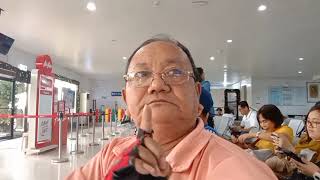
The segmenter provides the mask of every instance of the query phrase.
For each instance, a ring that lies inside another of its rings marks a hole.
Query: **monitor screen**
[[[0,34],[0,53],[6,55],[8,54],[9,50],[11,47],[14,41],[15,40],[1,33]]]

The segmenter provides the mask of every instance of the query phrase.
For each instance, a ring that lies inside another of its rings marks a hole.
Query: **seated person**
[[[218,116],[222,116],[223,114],[222,108],[218,108],[216,109],[217,113],[216,115]]]
[[[224,109],[224,114],[221,116],[226,117],[227,117],[234,120],[235,118],[232,111],[231,110],[227,105]]]
[[[247,102],[245,101],[241,101],[239,104],[239,110],[240,112],[243,116],[240,126],[235,126],[231,127],[232,134],[236,137],[243,133],[253,132],[257,132],[258,130],[259,124],[257,121],[257,115],[255,111],[250,109],[250,108]]]
[[[298,144],[294,145],[291,142],[287,137],[275,133],[273,137],[274,144],[279,148],[279,155],[268,159],[266,162],[279,176],[292,176],[293,173],[297,173],[295,170],[298,168],[300,171],[300,175],[301,179],[313,179],[312,176],[318,174],[320,171],[319,164],[320,166],[320,106],[315,106],[311,108],[307,116],[306,126],[307,132],[299,141]],[[280,153],[284,150],[293,152],[301,156],[305,164],[303,164],[293,160],[291,161]]]
[[[273,151],[275,146],[274,147],[273,140],[271,134],[274,132],[285,136],[287,136],[291,143],[293,139],[293,131],[290,127],[281,125],[283,122],[284,117],[281,112],[275,105],[269,104],[261,107],[257,113],[258,121],[262,129],[263,130],[256,133],[249,133],[243,134],[238,137],[238,139],[233,139],[234,144],[235,143],[239,143],[243,148],[249,148],[249,147],[246,143],[249,139],[253,138],[257,138],[257,139],[254,143],[252,148],[255,149],[268,149],[272,151]]]
[[[227,106],[225,107],[224,108],[224,114],[222,116],[222,120],[224,121],[228,121],[227,127],[227,131],[225,133],[224,131],[223,137],[227,139],[230,139],[232,133],[231,128],[232,128],[234,123],[235,117],[232,110]]]
[[[199,117],[202,110],[199,100],[202,85],[195,79],[198,79],[195,64],[189,50],[179,42],[170,38],[158,37],[146,41],[134,51],[127,62],[125,76],[125,87],[122,94],[128,110],[128,114],[134,121],[138,129],[137,136],[114,138],[85,165],[70,174],[66,179],[104,179],[108,180],[115,179],[136,179],[207,180],[215,179],[275,180],[276,176],[268,166],[252,157],[231,143],[205,130],[203,121]]]
[[[209,127],[207,120],[208,122],[209,113],[211,106],[212,108],[213,103],[212,98],[209,92],[203,88],[202,89],[200,97],[200,103],[203,107],[203,109],[200,115],[200,118],[203,120],[204,124],[204,128],[210,132],[217,134],[216,130],[210,126]]]

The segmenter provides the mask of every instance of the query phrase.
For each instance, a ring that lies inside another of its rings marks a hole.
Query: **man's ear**
[[[124,101],[127,106],[126,95],[126,89],[124,87],[122,90],[122,98]]]
[[[122,98],[126,105],[127,105],[126,96],[126,90],[124,87],[122,90]],[[131,118],[131,115],[129,111],[128,106],[127,107],[125,111],[125,114],[129,117]]]
[[[126,97],[126,90],[124,87],[122,90],[122,98],[125,103],[127,107],[125,111],[125,114],[130,117],[131,117],[131,116],[128,109]]]
[[[198,116],[201,116],[201,114],[204,108],[202,105],[202,104],[199,103],[198,110]]]

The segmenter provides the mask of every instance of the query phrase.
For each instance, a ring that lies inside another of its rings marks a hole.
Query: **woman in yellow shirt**
[[[273,151],[275,146],[273,144],[273,140],[271,136],[271,134],[275,132],[282,135],[286,136],[291,142],[293,138],[293,131],[290,127],[280,125],[283,123],[284,117],[281,112],[275,105],[269,104],[261,107],[257,113],[257,118],[260,126],[262,130],[256,133],[249,133],[241,135],[238,139],[240,143],[245,144],[246,140],[253,138],[257,138],[255,145],[254,145],[256,149],[269,149]]]
[[[293,152],[299,155],[304,154],[301,152],[307,149],[314,152],[313,157],[309,158],[308,160],[304,159],[303,160],[305,164],[300,163],[296,161],[289,161],[288,159],[281,156],[276,156],[269,158],[266,162],[269,167],[277,174],[282,176],[286,176],[291,175],[296,168],[298,168],[302,174],[312,180],[312,176],[320,176],[320,168],[318,167],[320,164],[320,104],[319,106],[315,106],[311,108],[307,116],[306,125],[306,135],[302,137],[296,145],[293,145],[288,138],[281,135],[276,135],[274,138],[274,144],[278,147],[285,150]]]

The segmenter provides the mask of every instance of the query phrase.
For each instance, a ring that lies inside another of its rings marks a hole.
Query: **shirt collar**
[[[135,136],[131,136],[129,137],[123,138],[125,139],[121,142],[123,143],[117,144],[117,145],[113,147],[112,152],[117,156],[118,156],[122,153],[134,143],[136,142],[136,138]]]
[[[176,145],[166,158],[172,168],[173,173],[174,172],[182,172],[188,170],[194,160],[201,151],[207,144],[212,136],[212,133],[208,132],[204,129],[204,125],[201,119],[197,119],[197,125],[195,129],[190,133],[181,141]],[[197,141],[200,140],[201,138],[201,141]]]
[[[244,116],[246,119],[249,119],[252,113],[252,110],[249,110],[248,114]]]
[[[166,158],[166,159],[172,168],[173,173],[174,172],[182,172],[188,170],[194,160],[201,151],[207,144],[212,136],[212,133],[209,132],[204,129],[204,125],[203,121],[199,118],[198,117],[196,128],[191,132],[176,145],[171,151]],[[124,138],[128,140],[121,141],[123,142],[115,146],[114,147],[112,151],[116,156],[118,156],[135,142],[136,140],[135,136]],[[201,141],[197,141],[200,140],[201,138]]]

